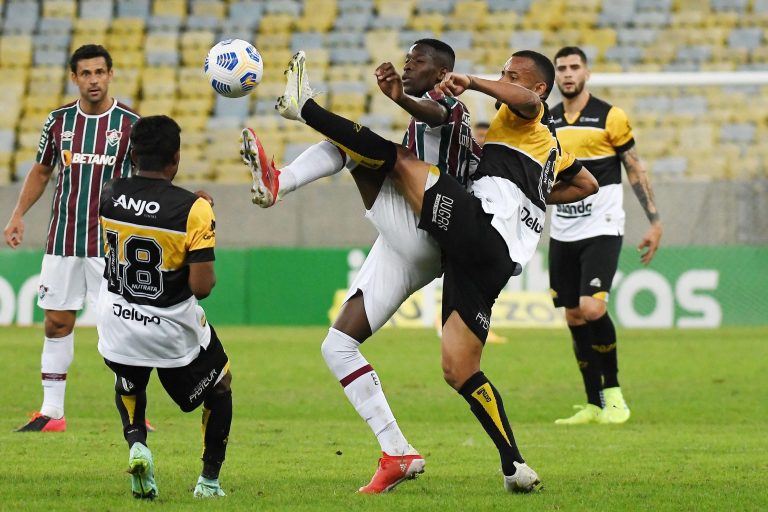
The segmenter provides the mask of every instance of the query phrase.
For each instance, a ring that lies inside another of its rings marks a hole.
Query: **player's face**
[[[591,74],[580,56],[575,54],[558,58],[555,63],[555,69],[556,73],[555,77],[556,83],[563,97],[568,98],[572,98],[577,96],[584,90],[585,84]]]
[[[107,97],[109,84],[113,76],[112,70],[107,68],[107,64],[104,57],[98,57],[94,58],[78,60],[77,65],[76,72],[71,74],[71,78],[74,84],[78,86],[80,94],[82,100],[93,104],[97,104],[101,102]]]
[[[513,56],[504,64],[499,81],[516,84],[532,91],[541,96],[546,92],[547,84],[540,79],[540,75],[535,65],[535,62],[529,58]]]
[[[407,54],[402,76],[404,91],[407,95],[420,96],[440,82],[445,74],[447,70],[439,64],[433,49],[431,47],[417,44],[411,47]]]

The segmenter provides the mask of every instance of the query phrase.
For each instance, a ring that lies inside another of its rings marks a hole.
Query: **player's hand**
[[[468,89],[470,82],[469,75],[457,73],[449,72],[445,76],[441,82],[435,87],[447,96],[451,97],[458,96]]]
[[[395,68],[390,62],[385,62],[376,68],[374,75],[375,74],[379,88],[384,94],[397,103],[402,99],[405,94],[402,79],[400,75]]]
[[[23,242],[24,222],[23,218],[13,216],[9,221],[5,228],[4,233],[5,241],[10,247],[15,249],[17,247]]]
[[[199,197],[204,199],[213,207],[214,205],[214,201],[211,195],[206,192],[207,191],[201,190],[199,190],[194,193]]]
[[[641,242],[638,246],[638,250],[648,249],[641,254],[641,261],[644,265],[648,265],[653,258],[660,244],[660,240],[662,236],[662,228],[660,223],[653,223],[644,236]]]

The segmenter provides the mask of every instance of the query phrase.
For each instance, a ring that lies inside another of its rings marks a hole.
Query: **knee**
[[[579,306],[574,308],[566,308],[565,313],[566,321],[568,325],[581,325],[586,321]]]
[[[75,315],[69,312],[48,312],[47,310],[44,320],[44,328],[46,337],[51,338],[60,338],[68,335],[73,331]]]
[[[446,383],[454,389],[458,391],[461,387],[466,379],[463,377],[463,373],[458,365],[453,361],[444,357],[442,361],[442,365],[443,377]]]
[[[232,392],[231,391],[232,373],[228,371],[222,378],[214,387],[211,394],[218,395],[225,395]]]
[[[584,319],[589,322],[597,320],[605,314],[607,309],[604,301],[590,297],[583,297],[580,302],[580,306],[579,308]]]

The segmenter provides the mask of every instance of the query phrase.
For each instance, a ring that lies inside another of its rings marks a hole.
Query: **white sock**
[[[358,413],[367,423],[379,441],[382,451],[390,455],[401,455],[410,453],[412,449],[400,429],[384,395],[378,376],[359,350],[359,343],[347,335],[335,329],[331,328],[321,347],[322,354],[329,368],[342,385],[347,397]]]
[[[60,338],[45,338],[41,359],[41,375],[44,394],[43,403],[40,410],[41,414],[56,419],[64,417],[64,403],[67,372],[74,355],[74,332]]]
[[[291,163],[280,169],[279,186],[279,196],[283,196],[305,185],[321,178],[333,175],[339,172],[344,168],[345,160],[340,150],[329,141],[325,140],[308,148],[303,152]]]

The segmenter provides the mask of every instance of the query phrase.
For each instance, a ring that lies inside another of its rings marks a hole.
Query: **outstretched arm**
[[[416,98],[405,93],[401,76],[390,62],[382,63],[376,70],[375,73],[378,85],[382,92],[417,120],[424,122],[433,127],[441,125],[445,123],[448,117],[448,111],[444,106],[434,100],[423,98]]]
[[[573,203],[597,192],[599,188],[597,181],[591,173],[583,167],[573,177],[567,180],[559,180],[554,184],[546,202],[548,204],[562,204]]]
[[[42,195],[48,182],[49,182],[54,167],[45,165],[39,163],[35,163],[25,179],[17,203],[7,224],[4,231],[5,242],[12,248],[18,247],[23,242],[24,224],[23,216],[36,202]]]
[[[523,116],[530,119],[537,115],[541,107],[541,100],[535,92],[513,83],[496,80],[489,80],[470,75],[455,73],[448,73],[443,80],[437,87],[448,96],[457,96],[469,89],[476,90],[492,97],[504,103],[511,109]]]
[[[662,233],[662,227],[659,214],[656,206],[648,174],[645,166],[638,156],[635,145],[619,155],[626,171],[629,182],[645,213],[651,225],[638,246],[638,250],[647,249],[641,255],[641,262],[646,265],[651,262],[659,246]]]

